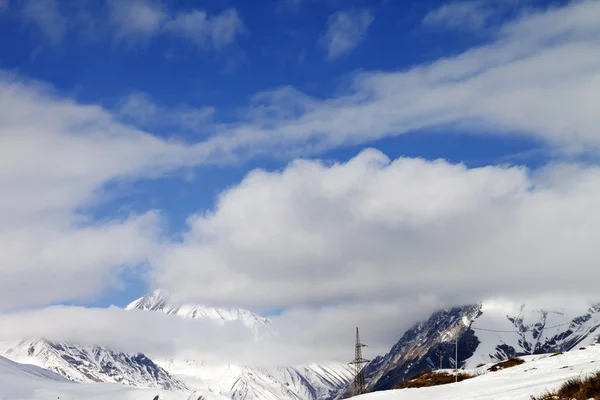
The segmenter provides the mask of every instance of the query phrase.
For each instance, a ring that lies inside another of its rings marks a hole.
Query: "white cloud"
[[[216,134],[195,145],[164,139],[121,125],[104,109],[91,105],[79,105],[71,100],[58,98],[51,90],[4,75],[0,76],[0,185],[2,193],[0,234],[11,249],[2,252],[0,290],[3,307],[27,306],[82,297],[83,288],[92,296],[110,283],[106,278],[126,265],[141,263],[162,247],[148,245],[154,241],[156,214],[132,216],[97,224],[88,218],[84,210],[100,201],[106,183],[154,177],[182,166],[242,159],[259,154],[276,155],[318,151],[347,144],[360,143],[422,129],[440,128],[465,130],[480,134],[510,134],[531,136],[564,151],[597,151],[600,137],[597,94],[600,90],[600,3],[588,1],[521,18],[504,26],[495,42],[434,63],[399,72],[358,74],[346,94],[324,100],[313,98],[288,87],[256,96],[242,123],[212,126]],[[196,273],[221,281],[233,277],[223,293],[253,280],[231,267],[243,254],[244,247],[256,242],[256,259],[242,257],[240,266],[264,258],[265,272],[277,257],[290,264],[320,266],[331,256],[320,235],[312,224],[290,237],[273,234],[296,223],[294,213],[323,212],[319,207],[306,211],[298,201],[310,204],[313,199],[295,198],[278,186],[271,188],[260,179],[295,185],[299,184],[279,178],[277,174],[252,174],[241,187],[225,194],[214,215],[193,217],[189,240],[170,248],[159,263],[164,268],[180,258],[182,270],[196,254],[206,259],[206,270],[186,270],[192,280]],[[283,201],[265,211],[246,200],[231,200],[247,186],[251,195],[265,196],[280,195]],[[325,293],[318,284],[313,286],[310,301],[325,302],[349,289],[342,280]],[[283,293],[282,303],[297,304],[302,303],[302,284]],[[87,251],[52,253],[53,243],[69,243]],[[333,208],[334,215],[348,209],[318,197],[316,188],[309,188],[317,193],[318,206]],[[130,110],[136,118],[154,115],[143,110],[149,104],[141,102]],[[216,247],[211,247],[197,236],[209,227]],[[160,269],[161,279],[171,286],[178,286],[171,272]],[[276,304],[266,291],[257,294],[254,302]],[[265,247],[259,235],[273,235],[278,246]],[[300,247],[285,248],[294,242],[310,244],[308,254],[298,254]],[[582,179],[595,170],[574,169],[573,178]],[[259,226],[267,224],[265,232],[242,225],[245,218]],[[28,278],[37,274],[53,282],[42,285]],[[52,281],[48,275],[55,267],[61,280]],[[499,177],[518,173],[493,169]],[[514,183],[531,183],[531,178],[519,177]],[[278,222],[270,219],[278,212],[285,214]],[[227,213],[240,214],[235,222]],[[264,211],[265,220],[253,220]],[[299,169],[291,166],[286,177]],[[234,293],[229,300],[237,300],[240,293]],[[347,175],[352,183],[361,179]],[[362,249],[358,245],[349,247],[354,251]],[[136,244],[125,250],[128,241]],[[551,189],[558,190],[557,179]],[[325,215],[319,222],[329,222]],[[340,262],[339,254],[331,260]],[[348,239],[357,240],[354,232]],[[98,241],[104,248],[92,244]]]
[[[25,18],[36,24],[46,40],[52,44],[55,45],[61,42],[67,30],[67,18],[61,14],[59,1],[55,0],[26,0],[22,11]],[[0,2],[0,9],[4,8]],[[5,7],[8,8],[8,2]]]
[[[117,39],[147,39],[159,33],[163,24],[168,16],[167,11],[163,8],[159,2],[148,0],[132,0],[128,1],[112,0],[108,1],[109,18],[114,27]]]
[[[494,13],[494,6],[491,1],[456,1],[445,4],[439,8],[431,11],[423,18],[423,23],[428,26],[438,26],[455,29],[479,30],[485,27],[488,20]]]
[[[214,148],[162,139],[120,124],[104,109],[91,105],[79,105],[71,100],[58,97],[50,89],[36,82],[26,82],[13,75],[0,74],[0,212],[0,300],[1,308],[25,307],[92,297],[107,287],[119,283],[120,272],[125,268],[142,264],[157,247],[159,231],[159,216],[156,212],[95,221],[87,215],[87,210],[102,200],[104,186],[108,183],[156,177],[178,168],[209,161]]]
[[[527,15],[505,24],[491,42],[458,55],[440,59],[402,71],[358,73],[349,85],[339,90],[337,96],[324,99],[314,98],[298,92],[299,101],[286,100],[295,107],[299,103],[311,105],[304,110],[299,109],[285,110],[284,106],[265,100],[260,107],[279,107],[278,116],[220,127],[231,143],[235,142],[245,151],[272,154],[273,147],[283,150],[293,147],[299,151],[306,151],[305,145],[309,143],[312,152],[347,144],[357,144],[414,131],[433,129],[474,133],[482,135],[512,134],[534,139],[565,152],[598,152],[600,139],[597,127],[600,123],[600,115],[596,112],[600,87],[600,26],[596,22],[600,17],[600,2],[582,1],[563,7]],[[286,113],[293,117],[279,118]]]
[[[256,338],[252,332],[240,322],[231,322],[220,324],[210,320],[187,320],[159,313],[143,312],[129,312],[113,307],[107,309],[60,306],[16,313],[0,314],[0,323],[4,327],[0,333],[0,342],[42,337],[54,341],[63,341],[88,345],[104,345],[116,351],[143,352],[156,360],[179,356],[221,365],[228,364],[262,366],[285,366],[334,361],[347,362],[352,353],[354,327],[357,322],[362,326],[369,345],[368,354],[373,356],[386,352],[412,320],[423,317],[423,308],[405,309],[398,303],[371,303],[354,306],[335,307],[318,310],[298,309],[274,318],[272,324],[279,332],[278,338],[264,339]]]
[[[595,281],[600,278],[596,266],[600,261],[594,239],[600,235],[600,214],[594,207],[600,195],[600,168],[571,165],[554,165],[532,174],[521,168],[496,166],[470,169],[440,161],[431,162],[418,159],[400,159],[390,162],[381,152],[366,150],[347,163],[328,166],[314,161],[295,161],[282,172],[253,171],[239,184],[222,193],[215,208],[191,217],[183,242],[173,244],[155,260],[155,284],[181,296],[202,302],[251,307],[303,307],[359,302],[397,302],[401,297],[434,299],[452,304],[480,299],[491,293],[509,295],[567,290],[585,294],[595,293]]]
[[[165,24],[165,31],[182,37],[191,41],[199,46],[204,47],[209,43],[214,48],[218,50],[225,46],[234,42],[237,35],[245,31],[244,25],[238,15],[237,11],[233,9],[228,9],[217,15],[210,17],[205,11],[195,10],[188,12],[184,12],[174,15],[172,19]]]
[[[218,14],[210,15],[205,11],[196,9],[174,12],[165,8],[159,3],[149,0],[134,0],[130,2],[126,2],[115,0],[110,0],[109,15],[115,29],[117,39],[126,39],[131,41],[144,40],[163,34],[171,34],[188,40],[200,47],[211,47],[218,50],[235,42],[236,36],[245,31],[244,25],[235,9],[227,9]]]
[[[364,9],[358,10],[339,11],[329,16],[327,23],[327,29],[320,41],[326,50],[328,59],[332,60],[350,52],[353,49],[363,40],[369,27],[374,19],[370,10]]]
[[[206,11],[198,9],[190,9],[176,12],[165,5],[161,0],[106,0],[105,12],[90,11],[90,3],[84,2],[71,5],[73,13],[69,15],[61,10],[61,3],[56,0],[25,0],[21,9],[23,17],[35,24],[41,31],[45,40],[55,45],[61,42],[69,29],[88,41],[93,41],[112,36],[118,42],[123,41],[131,45],[147,45],[151,39],[161,35],[171,35],[188,40],[202,48],[210,48],[219,50],[234,43],[238,35],[246,32],[243,22],[235,9],[230,8],[216,14],[209,15]],[[0,10],[7,9],[8,5],[0,1]]]
[[[138,126],[149,129],[164,128],[171,128],[198,133],[208,133],[211,129],[210,123],[215,109],[211,107],[206,107],[196,108],[188,106],[167,107],[155,104],[147,93],[139,92],[130,94],[122,99],[117,106],[116,114],[126,121],[131,121]]]

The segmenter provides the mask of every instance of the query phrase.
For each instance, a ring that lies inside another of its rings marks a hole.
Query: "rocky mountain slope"
[[[600,345],[592,345],[579,348],[555,356],[551,354],[521,356],[522,364],[494,371],[488,371],[493,364],[488,364],[475,369],[467,369],[465,372],[475,377],[456,383],[452,383],[444,385],[411,389],[392,390],[366,394],[353,399],[360,400],[452,400],[460,399],[477,400],[529,400],[534,396],[541,396],[549,392],[553,392],[569,380],[585,378],[595,376],[600,369],[598,362],[600,355]],[[574,395],[560,398],[570,399],[574,397],[582,399],[593,398],[589,395],[584,397]]]
[[[493,362],[517,356],[565,351],[597,341],[600,325],[600,305],[554,310],[531,307],[520,305],[485,302],[481,304],[457,307],[436,312],[428,320],[417,323],[406,332],[387,354],[376,358],[365,367],[367,392],[391,389],[401,382],[423,371],[444,368],[454,368],[457,363],[455,359],[456,343],[458,343],[458,367],[473,367],[481,363]],[[338,393],[337,398],[347,398],[351,393],[351,387],[348,386]]]
[[[167,390],[187,390],[186,385],[172,376],[166,371],[143,354],[131,354],[116,352],[102,346],[81,346],[72,344],[51,342],[43,339],[37,340],[26,340],[10,343],[5,342],[0,344],[0,354],[14,361],[41,367],[54,372],[72,381],[79,382],[107,382],[140,387],[159,388]]]

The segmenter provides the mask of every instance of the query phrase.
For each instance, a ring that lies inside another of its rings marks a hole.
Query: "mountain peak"
[[[155,311],[160,311],[167,305],[170,300],[171,296],[169,292],[163,289],[156,289],[151,292],[140,298],[132,302],[125,307],[125,310],[130,311],[134,310]]]
[[[175,315],[182,318],[189,319],[208,319],[222,324],[229,322],[238,321],[242,323],[253,332],[256,337],[273,337],[277,335],[271,325],[270,320],[259,315],[249,310],[238,308],[227,308],[211,307],[199,304],[183,303],[174,302],[170,293],[163,289],[156,289],[146,295],[132,302],[124,308],[128,311],[140,310],[147,311],[162,312],[169,315]]]

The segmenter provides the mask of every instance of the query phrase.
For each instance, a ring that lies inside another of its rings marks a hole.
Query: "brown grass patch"
[[[511,359],[498,363],[488,368],[488,371],[493,372],[495,372],[499,370],[508,368],[516,366],[524,363],[525,362],[521,359],[515,358],[511,358]]]
[[[447,373],[443,372],[439,373],[433,372],[423,372],[408,380],[399,384],[395,389],[417,388],[434,386],[443,385],[447,384],[454,383],[456,379],[454,374]],[[473,376],[465,373],[458,373],[458,382],[468,379],[473,378]]]
[[[546,393],[540,396],[531,396],[530,400],[549,400],[564,399],[587,400],[589,399],[600,400],[600,371],[591,376],[581,379],[577,378],[573,378],[567,381],[556,391]]]

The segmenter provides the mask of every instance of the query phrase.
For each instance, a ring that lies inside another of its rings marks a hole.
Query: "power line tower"
[[[348,363],[354,366],[355,370],[354,389],[354,396],[364,393],[365,388],[364,371],[363,366],[370,361],[362,357],[362,348],[368,346],[361,343],[359,334],[359,330],[357,326],[356,331],[355,358],[352,362]]]

